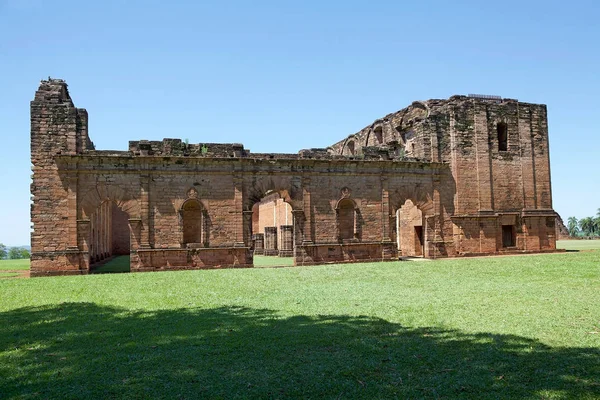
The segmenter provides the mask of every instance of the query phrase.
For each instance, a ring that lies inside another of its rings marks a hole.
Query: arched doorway
[[[182,231],[182,247],[207,247],[207,230],[205,226],[206,216],[205,210],[200,201],[195,198],[190,198],[183,203],[180,210]]]
[[[96,269],[99,265],[104,264],[110,259],[111,263],[114,258],[119,258],[118,262],[115,261],[118,267],[112,267],[104,268],[109,272],[127,272],[130,270],[129,259],[131,244],[131,233],[128,214],[119,207],[114,201],[106,200],[100,204],[97,208],[90,216],[90,231],[88,241],[88,246],[90,262],[90,266]]]
[[[415,256],[420,257],[424,255],[424,231],[425,233],[423,214],[421,210],[409,198],[396,212],[396,221],[397,241],[398,251],[401,256]]]
[[[274,266],[293,265],[294,245],[294,227],[292,207],[279,192],[272,191],[268,191],[261,199],[254,203],[252,207],[251,230],[252,234],[253,264],[256,266]]]
[[[356,203],[351,198],[344,198],[339,200],[336,206],[336,213],[338,234],[338,238],[341,242],[358,240],[360,235],[359,230],[358,216]]]

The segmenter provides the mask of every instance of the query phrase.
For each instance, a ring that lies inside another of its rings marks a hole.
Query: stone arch
[[[87,191],[83,196],[79,197],[79,215],[81,215],[81,224],[78,224],[78,233],[83,247],[88,253],[90,264],[101,261],[114,255],[128,254],[139,246],[140,234],[140,222],[141,211],[139,202],[128,191],[117,185],[107,184],[103,182],[96,182],[95,186]],[[113,240],[116,236],[121,238],[117,246]],[[133,225],[129,221],[136,220]]]
[[[435,213],[433,199],[433,188],[430,192],[423,184],[417,184],[398,189],[390,194],[390,208],[393,213],[391,225],[395,232],[395,236],[399,253],[405,256],[427,256],[427,248],[426,243],[428,239],[427,234],[428,222]],[[402,214],[403,207],[406,214]]]
[[[336,203],[335,209],[336,215],[336,222],[337,236],[339,241],[360,240],[360,213],[359,208],[355,200],[346,195],[339,199]]]
[[[110,199],[106,199],[100,203],[98,207],[88,215],[87,223],[81,225],[80,233],[83,237],[91,264],[116,256],[125,255],[129,255],[131,251],[131,230],[129,220],[129,215],[126,211],[122,210],[116,202]]]
[[[98,183],[95,187],[89,190],[80,198],[79,205],[82,217],[85,218],[89,218],[103,202],[109,200],[114,202],[120,209],[128,214],[129,218],[140,218],[141,210],[138,200],[136,199],[120,186],[114,185],[109,185]]]
[[[424,238],[425,221],[422,210],[408,198],[403,205],[397,209],[395,214],[396,218],[396,238],[399,254],[406,256],[423,256],[424,252],[425,236]]]
[[[298,218],[302,216],[302,206],[303,208],[301,181],[300,177],[289,175],[255,175],[250,183],[245,185],[244,208],[244,242],[253,249],[253,254],[275,256],[293,256],[296,234],[300,234]],[[269,217],[263,218],[267,212],[267,208]]]
[[[411,200],[425,215],[430,215],[434,213],[433,196],[433,188],[425,188],[423,184],[414,184],[399,188],[390,194],[390,204],[393,210],[396,210],[402,206],[407,200]]]
[[[363,131],[366,130],[367,132],[365,136],[363,147],[364,146],[366,147],[369,146],[369,141],[371,137],[372,130],[372,126],[367,129],[366,127]]]
[[[384,143],[383,126],[384,125],[377,125],[373,130],[373,132],[375,140],[375,145],[381,145]]]
[[[384,144],[384,134],[385,122],[377,121],[367,129],[366,127],[365,130],[367,130],[367,134],[365,135],[364,146],[379,146]]]
[[[335,210],[339,210],[342,205],[343,207],[344,203],[346,203],[350,202],[352,206],[353,209],[358,209],[358,206],[354,199],[347,197],[343,197],[336,202]]]
[[[417,118],[420,119],[425,119],[429,117],[430,113],[430,108],[426,102],[420,101],[414,101],[410,106],[414,109],[409,111],[413,114],[417,114],[413,116]]]
[[[179,209],[179,217],[181,234],[180,239],[182,247],[208,247],[208,230],[207,221],[208,221],[206,208],[202,202],[195,197],[190,197],[182,203]]]
[[[402,136],[404,120],[404,116],[403,115],[398,118],[393,120],[392,121],[393,132],[393,136],[395,139],[399,139],[403,140]]]
[[[352,156],[356,155],[357,150],[356,145],[357,141],[355,136],[351,135],[345,140],[340,153],[342,155],[347,155]]]
[[[250,211],[255,203],[259,202],[264,198],[266,194],[277,192],[283,200],[291,205],[293,210],[301,210],[303,205],[302,202],[302,191],[299,178],[292,176],[265,175],[263,176],[254,176],[251,182],[247,186],[244,198],[244,210]]]

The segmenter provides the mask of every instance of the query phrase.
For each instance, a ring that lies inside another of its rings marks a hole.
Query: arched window
[[[336,210],[337,214],[337,220],[339,236],[339,240],[348,240],[357,238],[357,231],[356,210],[355,203],[350,199],[343,199],[338,202]]]
[[[355,153],[355,145],[354,141],[348,141],[347,145],[348,151],[350,155],[354,155]]]
[[[375,138],[376,140],[376,144],[382,144],[383,142],[383,135],[382,128],[383,127],[379,126],[374,129]]]
[[[201,203],[195,199],[188,199],[183,205],[181,211],[183,230],[183,245],[192,244],[200,244],[203,242],[202,237],[203,213],[203,209]]]
[[[498,151],[507,151],[507,143],[508,139],[507,124],[503,122],[499,122],[497,125]]]

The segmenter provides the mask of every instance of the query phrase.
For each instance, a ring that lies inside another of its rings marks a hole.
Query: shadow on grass
[[[600,352],[598,348],[552,348],[524,337],[487,334],[466,334],[459,331],[434,328],[410,329],[377,318],[341,316],[300,316],[281,318],[271,311],[242,308],[192,309],[145,312],[138,312],[86,303],[68,303],[58,306],[18,309],[0,314],[0,376],[4,398],[354,398],[545,398],[554,395],[558,398],[600,398]]]

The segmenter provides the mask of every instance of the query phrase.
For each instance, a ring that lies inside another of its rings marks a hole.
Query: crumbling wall
[[[76,273],[87,268],[85,257],[81,257],[78,251],[77,220],[77,178],[76,171],[61,171],[53,158],[60,155],[76,155],[81,149],[93,147],[87,135],[87,111],[75,108],[71,99],[65,82],[57,79],[50,79],[42,81],[30,106],[31,114],[31,160],[33,174],[31,188],[32,199],[31,216],[32,227],[31,242],[31,275],[50,273],[56,274],[67,273]]]
[[[452,171],[454,190],[454,202],[451,213],[440,216],[445,222],[454,221],[454,246],[459,254],[478,253],[482,254],[503,251],[500,217],[507,213],[519,213],[519,222],[515,225],[517,248],[521,250],[542,250],[554,247],[556,235],[537,220],[553,215],[549,167],[547,114],[545,105],[531,104],[493,96],[454,96],[447,100],[432,100],[417,102],[402,110],[389,115],[330,147],[330,152],[356,158],[372,153],[373,146],[386,151],[391,144],[401,144],[403,158],[447,163]],[[441,229],[448,238],[449,232],[445,223]],[[352,155],[348,149],[348,142],[353,144]],[[527,239],[531,234],[537,239]]]
[[[32,196],[32,275],[87,273],[92,262],[129,251],[132,271],[251,266],[255,243],[266,253],[274,237],[256,237],[256,226],[267,228],[267,209],[255,216],[256,206],[268,193],[278,200],[273,208],[281,221],[277,246],[298,265],[338,262],[394,259],[398,254],[398,236],[401,253],[434,257],[526,251],[549,251],[555,249],[555,216],[551,202],[546,107],[509,99],[454,96],[449,99],[419,102],[387,116],[326,149],[304,149],[295,154],[253,154],[240,144],[190,143],[176,139],[131,141],[127,151],[95,150],[88,136],[86,110],[75,108],[63,80],[43,81],[31,104]],[[420,221],[399,221],[397,211],[408,202]],[[194,203],[194,220],[190,222],[186,210]],[[398,228],[403,225],[412,228],[405,235]],[[186,241],[186,228],[194,238]]]

